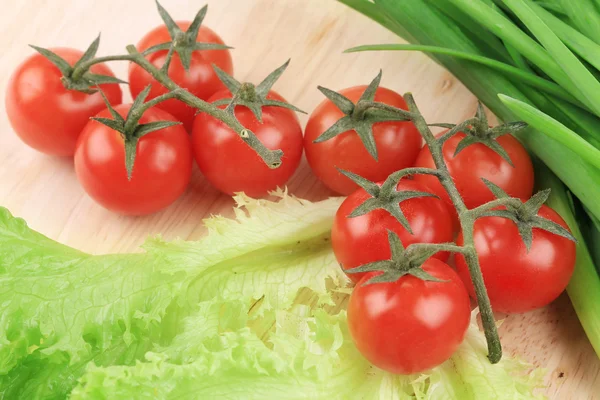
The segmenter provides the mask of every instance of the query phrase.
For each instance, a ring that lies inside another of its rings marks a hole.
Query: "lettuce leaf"
[[[232,327],[230,315],[244,314],[245,309],[241,303],[209,303],[201,306],[198,313],[187,318],[184,331],[176,337],[172,345],[157,352],[149,352],[144,360],[133,366],[117,366],[102,368],[91,365],[72,394],[71,399],[153,398],[168,399],[258,399],[273,398],[289,400],[294,399],[462,399],[532,399],[532,389],[542,384],[542,371],[531,371],[530,365],[506,358],[496,365],[491,365],[486,358],[485,339],[474,323],[470,327],[465,342],[450,360],[427,374],[416,376],[401,376],[389,374],[370,365],[356,350],[348,334],[345,311],[332,316],[320,308],[297,307],[294,311],[278,311],[275,330],[266,342],[245,326]]]
[[[131,365],[155,344],[168,343],[178,331],[181,319],[190,313],[198,302],[209,299],[235,299],[249,304],[261,298],[261,311],[290,306],[300,288],[309,288],[325,300],[327,296],[326,283],[330,277],[333,285],[339,285],[346,279],[340,271],[330,250],[328,238],[333,216],[341,200],[333,199],[312,203],[279,193],[279,201],[252,200],[239,195],[235,221],[214,217],[205,222],[210,233],[201,241],[165,243],[155,238],[145,245],[147,253],[97,256],[88,255],[59,244],[29,229],[23,220],[12,217],[6,209],[0,209],[0,398],[64,398],[90,361],[100,365]]]
[[[199,277],[190,284],[188,301],[194,303],[208,299],[262,299],[262,310],[285,308],[291,305],[299,289],[306,287],[320,295],[323,302],[330,300],[326,285],[329,277],[335,287],[348,281],[337,265],[329,243],[333,217],[342,199],[335,198],[315,203],[289,196],[284,192],[278,192],[279,201],[254,200],[244,195],[236,196],[236,218],[231,220],[218,215],[204,221],[209,234],[199,242],[181,241],[166,243],[158,239],[150,240],[143,246],[147,251],[173,265],[180,265],[186,272],[192,265]]]
[[[63,246],[29,229],[25,223],[0,207],[0,399],[157,399],[263,399],[431,399],[532,399],[533,389],[540,384],[540,371],[529,372],[531,366],[506,358],[498,365],[489,365],[485,356],[485,339],[473,324],[462,347],[449,361],[424,376],[393,376],[375,368],[359,355],[349,337],[344,312],[332,312],[343,303],[342,289],[347,282],[332,253],[328,238],[332,220],[341,199],[329,199],[315,204],[280,193],[277,201],[254,200],[238,195],[235,220],[215,216],[204,222],[209,230],[205,238],[196,242],[175,241],[168,244],[157,237],[146,241],[144,253],[94,256]]]

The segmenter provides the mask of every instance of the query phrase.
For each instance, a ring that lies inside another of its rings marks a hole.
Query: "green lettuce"
[[[344,300],[343,292],[347,281],[334,259],[329,241],[331,222],[341,199],[329,199],[315,204],[278,192],[278,201],[254,200],[238,195],[235,219],[213,217],[204,222],[209,232],[202,240],[194,242],[178,241],[167,243],[158,238],[148,239],[143,253],[94,256],[61,245],[28,228],[24,222],[0,207],[0,399],[92,399],[141,398],[240,399],[267,398],[288,399],[314,398],[399,399],[454,398],[519,399],[532,398],[532,390],[540,384],[540,371],[529,372],[530,366],[508,359],[492,367],[485,357],[485,340],[474,325],[461,348],[450,361],[425,375],[408,377],[388,375],[365,362],[349,339],[344,311],[334,312]]]
[[[329,230],[340,199],[331,199],[318,203],[311,203],[282,194],[278,202],[258,201],[239,196],[235,219],[212,218],[207,221],[208,234],[202,241],[165,243],[158,239],[149,240],[142,254],[91,256],[59,244],[29,229],[24,221],[12,217],[6,209],[0,209],[0,399],[65,398],[90,362],[100,365],[131,365],[157,344],[168,343],[179,330],[181,321],[193,310],[196,303],[209,299],[224,301],[234,299],[250,304],[261,299],[261,311],[287,307],[292,303],[299,289],[306,287],[327,300],[326,284],[329,277],[333,285],[338,285],[346,279],[340,271],[330,250]]]
[[[71,399],[157,398],[164,399],[306,399],[458,399],[462,400],[489,399],[528,399],[535,398],[531,390],[542,382],[542,370],[530,371],[530,365],[506,358],[497,365],[491,365],[487,360],[485,339],[474,323],[470,327],[464,343],[451,359],[428,374],[409,376],[400,376],[387,373],[372,366],[358,353],[348,334],[345,311],[331,316],[321,308],[311,310],[305,306],[294,310],[277,312],[276,327],[266,342],[231,315],[244,316],[245,308],[239,303],[220,303],[210,302],[200,307],[201,311],[187,319],[182,333],[174,338],[172,345],[157,352],[149,352],[144,361],[132,366],[117,366],[102,368],[91,365],[72,394]]]

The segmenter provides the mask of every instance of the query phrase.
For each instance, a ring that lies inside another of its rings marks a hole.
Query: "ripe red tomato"
[[[454,157],[455,150],[458,144],[466,135],[462,132],[455,135],[443,144],[443,156],[454,182],[466,205],[470,209],[495,199],[494,196],[484,183],[481,178],[485,178],[498,186],[513,197],[526,198],[531,197],[534,181],[533,167],[530,157],[524,147],[512,135],[503,135],[496,140],[505,149],[514,165],[514,168],[498,154],[484,145],[479,143],[467,147]],[[450,203],[449,197],[437,178],[430,175],[417,175],[414,179],[428,185],[436,195]],[[429,149],[426,145],[421,151],[416,159],[415,166],[419,167],[436,168]]]
[[[171,204],[185,191],[191,178],[192,158],[189,135],[180,124],[152,132],[142,137],[138,143],[134,168],[132,174],[132,179],[128,180],[125,165],[124,141],[121,134],[96,121],[90,121],[81,134],[75,155],[75,168],[79,181],[90,196],[107,209],[126,215],[146,215],[160,210]],[[161,109],[151,108],[145,112],[140,121],[141,124],[159,121],[177,121],[174,117]],[[124,118],[131,107],[129,103],[114,108]],[[103,110],[97,117],[112,118],[108,110]]]
[[[40,54],[36,53],[25,60],[17,69],[9,80],[6,98],[6,108],[8,117],[15,132],[29,146],[43,153],[60,156],[70,156],[74,154],[77,140],[83,128],[88,122],[90,118],[106,107],[100,93],[88,94],[73,90],[67,90],[61,81],[62,74],[56,66]],[[105,84],[100,86],[111,104],[120,104],[122,100],[122,92],[118,84]],[[72,65],[84,55],[81,51],[68,48],[55,48],[51,50]],[[107,65],[97,64],[90,68],[90,72],[97,74],[115,76]]]
[[[242,125],[251,130],[266,147],[272,150],[281,149],[284,153],[281,166],[275,169],[269,168],[254,150],[247,145],[237,134],[222,122],[204,113],[198,115],[195,120],[192,132],[192,141],[195,158],[201,171],[209,182],[219,190],[230,195],[236,192],[244,192],[251,197],[260,197],[285,184],[298,167],[302,153],[302,129],[294,112],[288,109],[270,106],[262,108],[262,123],[258,122],[255,116],[246,106],[236,106],[235,115]],[[214,102],[226,98],[231,98],[231,93],[225,89],[211,97],[208,102]],[[267,96],[268,99],[286,101],[278,94],[272,90]]]
[[[543,307],[558,297],[566,287],[574,270],[576,251],[576,244],[570,240],[543,230],[534,228],[532,246],[528,252],[519,234],[516,224],[508,219],[497,217],[485,217],[477,220],[474,227],[474,240],[482,272],[492,307],[495,311],[509,313],[521,313]],[[471,296],[475,299],[475,293],[464,257],[456,255],[456,268]],[[568,229],[563,219],[553,210],[544,204],[537,215],[555,222]],[[456,241],[459,245],[463,244],[462,232]]]
[[[232,59],[229,50],[204,50],[193,52],[189,71],[186,72],[176,52],[174,55],[168,70],[169,77],[177,84],[201,99],[206,100],[216,92],[225,87],[214,71],[212,65],[216,65],[229,74],[233,73]],[[154,80],[151,75],[135,63],[131,63],[129,69],[129,87],[134,98],[151,83],[152,88],[147,99],[152,99],[168,92],[164,86]],[[156,106],[168,112],[184,123],[185,128],[190,132],[196,111],[197,110],[176,99],[170,99]],[[137,46],[138,51],[143,51],[155,45],[171,41],[167,28],[163,25],[154,29],[144,36]],[[197,36],[197,41],[205,43],[214,43],[223,44],[222,39],[214,32],[205,26],[201,26]],[[157,68],[163,67],[168,50],[154,52],[146,57]],[[191,22],[177,22],[178,26],[185,32],[189,27]]]
[[[391,256],[388,239],[388,230],[395,232],[399,237],[404,247],[417,243],[444,243],[453,241],[453,223],[451,215],[446,205],[442,200],[432,197],[423,197],[406,200],[400,203],[400,207],[408,221],[413,232],[412,236],[388,211],[377,209],[359,217],[347,218],[352,211],[371,197],[364,189],[359,189],[345,199],[336,214],[332,230],[332,246],[336,258],[344,270],[352,268],[378,260],[387,259]],[[402,179],[397,186],[398,190],[405,190],[430,192],[429,188],[422,184],[408,179]],[[357,282],[364,277],[364,273],[347,274],[353,282]],[[448,259],[449,254],[444,252],[434,255],[443,261]]]
[[[345,115],[330,100],[326,98],[312,113],[305,129],[304,145],[308,162],[316,176],[330,189],[342,195],[349,195],[358,188],[356,184],[339,172],[335,167],[355,173],[372,181],[383,181],[390,174],[398,170],[412,166],[419,152],[422,142],[421,136],[412,122],[388,122],[378,123],[373,126],[373,131],[378,153],[378,162],[369,154],[355,131],[349,131],[321,143],[313,143],[319,136]],[[391,90],[381,87],[376,90],[375,100],[398,108],[407,109],[407,105],[402,96]],[[367,87],[363,85],[344,89],[340,93],[356,103]]]
[[[348,323],[350,332],[357,348],[366,359],[379,368],[395,374],[412,374],[422,372],[437,366],[445,361],[452,355],[463,339],[470,322],[470,301],[465,288],[457,274],[446,263],[432,257],[423,264],[423,269],[431,275],[446,282],[424,281],[408,274],[394,282],[363,285],[369,277],[361,280],[354,289],[349,301],[348,310]]]

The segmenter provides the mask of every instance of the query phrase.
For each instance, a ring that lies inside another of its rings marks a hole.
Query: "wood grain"
[[[395,42],[397,38],[376,24],[332,0],[210,0],[206,24],[216,30],[234,50],[235,75],[238,79],[256,82],[291,56],[292,64],[274,88],[300,108],[311,111],[323,98],[315,87],[320,84],[334,89],[368,83],[380,68],[384,68],[383,85],[401,92],[412,91],[429,121],[456,122],[474,113],[476,100],[454,77],[421,54],[384,52],[364,54],[341,54],[344,49],[360,44]],[[145,218],[129,218],[113,214],[96,205],[79,186],[70,160],[47,157],[28,148],[17,139],[2,110],[0,118],[0,204],[27,220],[33,228],[61,242],[92,253],[136,251],[147,235],[160,233],[167,239],[180,238],[197,239],[205,233],[200,220],[211,214],[231,215],[232,201],[209,186],[196,170],[190,187],[186,194],[167,210]],[[4,93],[9,75],[19,62],[32,52],[26,45],[86,47],[102,31],[101,54],[122,54],[126,44],[135,43],[149,29],[161,22],[151,0],[28,0],[17,2],[2,1],[0,26],[0,91]],[[539,311],[507,318],[501,328],[502,339],[507,353],[520,357],[548,370],[544,392],[552,399],[594,399],[600,391],[600,363],[584,335],[567,297],[563,296],[551,306]],[[322,199],[331,194],[317,181],[304,162],[289,184],[290,193],[313,200]],[[190,18],[204,2],[200,1],[163,0],[163,4],[178,19]],[[111,64],[118,75],[126,78],[126,64]],[[4,111],[4,95],[0,99]]]

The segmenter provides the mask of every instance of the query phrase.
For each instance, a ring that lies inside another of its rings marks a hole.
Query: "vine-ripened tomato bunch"
[[[218,189],[228,194],[243,192],[258,198],[285,184],[298,167],[303,150],[302,131],[293,106],[271,88],[288,65],[280,67],[257,86],[239,83],[232,77],[233,65],[229,49],[217,34],[202,24],[208,7],[202,8],[192,21],[175,21],[158,2],[159,13],[164,24],[148,32],[135,47],[128,46],[128,55],[97,57],[99,38],[84,52],[67,48],[45,49],[33,46],[37,52],[18,67],[10,80],[6,100],[7,114],[15,131],[25,143],[45,154],[74,157],[76,174],[86,192],[105,208],[125,215],[146,215],[167,207],[183,194],[190,183],[194,159],[205,178]],[[122,59],[130,62],[128,81],[133,103],[122,104],[121,81],[104,62]]]
[[[16,133],[30,146],[49,155],[74,156],[76,174],[86,192],[105,208],[127,215],[146,215],[167,207],[184,193],[191,179],[194,160],[205,178],[223,193],[243,192],[257,198],[286,183],[300,163],[303,151],[315,175],[333,192],[347,196],[336,213],[332,229],[332,248],[341,267],[355,284],[348,306],[349,330],[358,350],[375,366],[398,374],[414,374],[433,368],[449,358],[462,341],[471,318],[470,296],[478,303],[488,343],[489,358],[494,364],[502,354],[492,310],[509,313],[530,311],[550,303],[565,289],[575,266],[575,242],[563,218],[544,204],[550,191],[533,192],[534,177],[531,159],[519,141],[509,134],[526,127],[518,122],[490,127],[481,104],[475,116],[459,124],[435,124],[446,129],[435,137],[409,93],[403,96],[380,85],[381,73],[368,85],[347,88],[339,92],[319,87],[326,98],[310,115],[304,134],[295,113],[300,111],[271,89],[289,63],[280,66],[257,85],[236,81],[229,49],[217,34],[202,24],[207,9],[203,7],[191,22],[177,22],[157,3],[164,25],[153,29],[124,55],[97,57],[99,38],[84,52],[66,48],[40,49],[17,69],[10,81],[7,94],[7,113]],[[128,81],[133,103],[122,104],[121,82],[104,63],[119,60],[130,62]]]
[[[510,133],[526,127],[520,122],[490,128],[481,104],[474,118],[459,124],[439,124],[447,129],[434,137],[409,93],[403,97],[379,86],[380,75],[368,86],[360,86],[336,92],[321,88],[327,98],[311,115],[305,134],[305,145],[308,161],[324,184],[340,194],[349,194],[337,211],[332,228],[332,245],[337,261],[355,284],[348,306],[349,329],[358,349],[374,365],[393,373],[414,374],[433,368],[448,359],[463,340],[471,317],[470,296],[478,303],[487,337],[490,362],[497,362],[502,354],[491,310],[508,313],[525,312],[547,305],[564,290],[574,269],[575,245],[564,219],[544,204],[550,191],[541,191],[529,199],[533,191],[533,165],[528,153]],[[451,252],[456,254],[456,270],[448,264]],[[390,114],[396,115],[398,121],[389,121]],[[421,137],[425,139],[425,146],[421,149]]]

